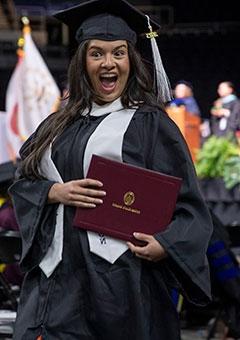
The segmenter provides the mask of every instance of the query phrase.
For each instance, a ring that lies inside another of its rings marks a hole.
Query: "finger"
[[[127,242],[127,245],[131,251],[132,252],[134,253],[134,249],[135,247],[131,242]]]
[[[79,180],[80,183],[81,181],[81,186],[86,187],[90,186],[101,187],[103,186],[103,183],[101,181],[93,179],[87,178],[85,179]]]
[[[140,254],[138,250],[140,248],[140,251],[142,251],[142,247],[137,247],[132,244],[131,242],[127,242],[127,244],[132,253],[136,256],[140,258],[149,260],[149,255],[145,254],[145,255],[140,252]]]
[[[81,208],[96,208],[96,204],[92,203],[81,202],[77,201],[72,201],[74,202],[70,202],[69,205]]]
[[[72,195],[71,200],[72,201],[85,203],[102,204],[103,202],[103,200],[99,198],[91,197],[83,195]]]
[[[85,188],[87,187],[81,185],[78,183],[79,184],[77,187],[76,185],[71,189],[71,193],[74,194],[78,194],[87,196],[96,197],[101,197],[106,196],[106,192],[102,190],[98,190],[89,188]]]
[[[106,192],[101,190],[88,189],[82,188],[81,188],[80,192],[78,193],[80,193],[87,196],[96,197],[101,197],[106,196]]]
[[[148,251],[147,246],[136,246],[131,243],[132,242],[127,242],[127,244],[132,252],[136,254],[138,253],[139,254],[143,256],[149,256],[149,252]]]
[[[146,247],[140,246],[136,246],[130,242],[127,242],[127,244],[129,248],[131,251],[131,252],[135,253],[139,253],[139,252],[143,254],[144,253],[143,248],[147,248]]]
[[[141,240],[148,242],[150,242],[153,238],[153,236],[148,234],[136,232],[134,232],[133,235],[136,239]]]

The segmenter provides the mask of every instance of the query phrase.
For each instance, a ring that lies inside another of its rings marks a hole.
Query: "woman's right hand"
[[[48,203],[61,203],[67,205],[85,208],[93,208],[100,204],[104,203],[103,202],[102,198],[106,195],[106,191],[100,190],[103,185],[100,181],[92,179],[87,178],[87,179],[74,180],[63,183],[57,183],[53,184],[53,185],[49,191],[48,196]]]

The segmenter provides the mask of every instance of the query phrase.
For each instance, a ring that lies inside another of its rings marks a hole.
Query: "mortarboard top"
[[[57,19],[68,25],[71,31],[72,32],[76,33],[76,38],[79,43],[82,41],[89,39],[114,40],[128,40],[135,44],[138,36],[143,34],[149,32],[147,17],[140,11],[128,2],[124,0],[91,0],[53,14]],[[157,30],[161,27],[157,23],[151,20],[150,22],[153,30]]]

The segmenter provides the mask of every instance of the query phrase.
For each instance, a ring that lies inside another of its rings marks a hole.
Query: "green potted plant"
[[[195,165],[197,174],[200,179],[209,178],[222,178],[224,182],[227,189],[231,189],[236,185],[240,183],[240,148],[235,139],[231,134],[226,137],[219,137],[212,135],[214,136],[209,137],[202,147],[198,152],[196,156],[196,160]]]

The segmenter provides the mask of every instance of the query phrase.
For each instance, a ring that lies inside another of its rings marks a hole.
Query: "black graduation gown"
[[[180,339],[179,320],[171,295],[172,287],[177,288],[194,303],[203,304],[208,303],[210,296],[210,286],[208,265],[205,254],[212,229],[210,216],[200,194],[192,161],[184,140],[174,122],[168,118],[167,114],[146,106],[136,111],[125,134],[122,149],[123,161],[129,163],[184,178],[183,183],[172,222],[164,233],[155,235],[170,255],[167,259],[154,263],[137,258],[128,250],[112,265],[89,251],[86,231],[75,228],[72,224],[75,208],[66,206],[64,212],[64,236],[63,259],[48,280],[38,266],[52,241],[57,204],[46,204],[48,192],[53,182],[46,180],[31,181],[23,178],[15,182],[10,189],[22,235],[23,247],[21,266],[27,273],[22,287],[14,338],[16,340],[33,340],[41,333],[44,340],[128,340],[173,340]],[[83,174],[82,164],[84,151],[88,138],[105,116],[77,119],[54,143],[52,157],[54,162],[64,181],[81,178]]]

